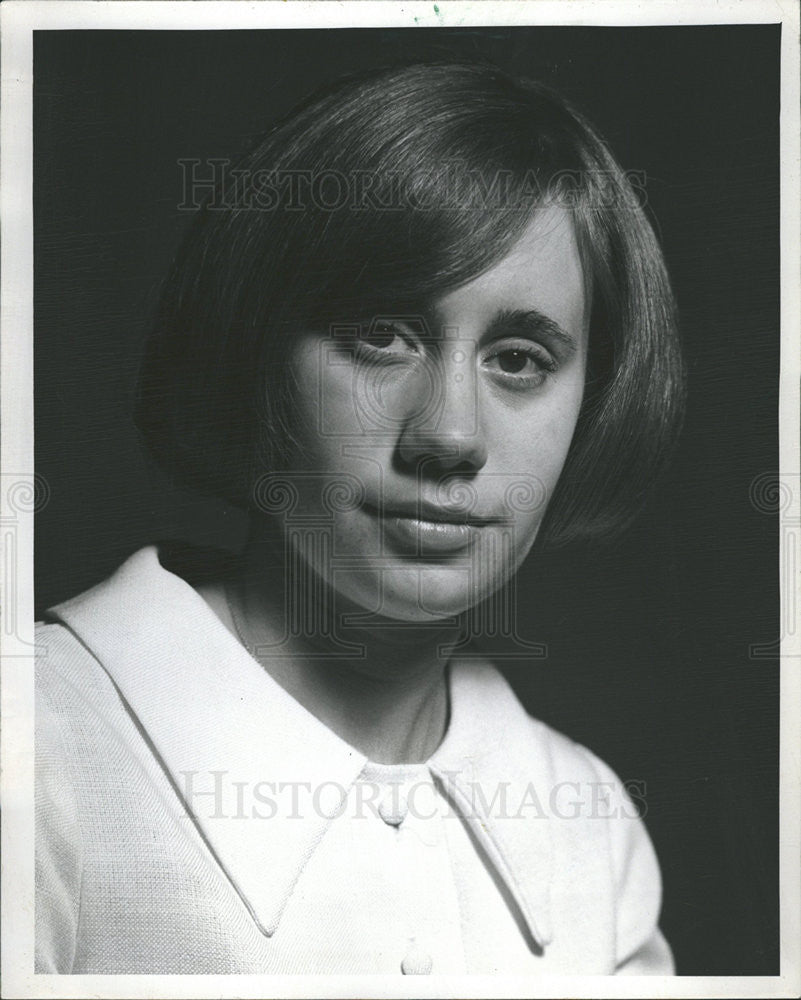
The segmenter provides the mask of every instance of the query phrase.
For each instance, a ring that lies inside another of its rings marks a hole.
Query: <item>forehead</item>
[[[435,311],[443,322],[452,322],[460,326],[473,325],[489,318],[501,309],[537,310],[550,318],[576,337],[585,336],[589,314],[589,293],[572,216],[566,209],[556,205],[545,205],[537,211],[519,239],[502,259],[476,278],[439,298],[435,304]]]

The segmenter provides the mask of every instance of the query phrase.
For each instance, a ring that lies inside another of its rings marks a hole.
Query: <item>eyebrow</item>
[[[543,338],[557,343],[568,354],[574,353],[578,346],[575,338],[569,334],[554,320],[537,310],[511,309],[501,309],[494,315],[487,328],[485,335],[487,339],[516,335],[534,339]]]

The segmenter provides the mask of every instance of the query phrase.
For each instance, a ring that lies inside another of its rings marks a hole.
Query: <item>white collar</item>
[[[349,790],[368,761],[290,696],[234,638],[191,585],[161,566],[156,545],[135,552],[107,581],[48,612],[69,626],[100,662],[143,729],[178,791],[186,787],[186,774],[222,771],[252,785],[271,777]],[[427,763],[428,770],[440,782],[514,898],[534,940],[543,946],[551,940],[549,893],[552,860],[551,821],[544,816],[500,816],[490,807],[497,790],[504,785],[511,803],[520,802],[530,786],[545,793],[553,786],[552,747],[547,728],[532,722],[501,675],[486,660],[462,659],[450,665],[451,716],[446,738]],[[332,819],[313,811],[301,820],[278,816],[268,821],[213,822],[198,795],[193,801],[195,823],[264,934],[273,934],[297,880]]]

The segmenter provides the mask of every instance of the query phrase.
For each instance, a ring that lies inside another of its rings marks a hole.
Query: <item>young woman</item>
[[[200,211],[167,282],[141,374],[136,422],[152,452],[183,485],[225,498],[250,510],[249,542],[236,558],[162,543],[137,552],[106,583],[51,610],[37,637],[43,651],[37,681],[37,971],[112,973],[671,973],[671,953],[658,928],[660,871],[643,825],[617,777],[596,756],[528,716],[496,669],[467,640],[466,616],[479,607],[486,626],[509,609],[498,598],[533,546],[613,532],[627,523],[673,441],[681,409],[682,377],[669,284],[658,246],[631,184],[591,126],[556,94],[487,66],[425,63],[348,79],[304,104],[269,133]]]

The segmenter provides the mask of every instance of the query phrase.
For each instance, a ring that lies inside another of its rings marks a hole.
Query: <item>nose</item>
[[[398,455],[404,465],[417,471],[459,473],[469,476],[474,475],[486,464],[488,452],[479,403],[479,385],[474,364],[475,348],[463,343],[446,342],[439,357],[432,360],[428,378],[418,397],[412,401],[412,412],[401,428],[398,444]]]

